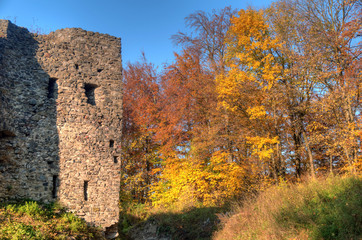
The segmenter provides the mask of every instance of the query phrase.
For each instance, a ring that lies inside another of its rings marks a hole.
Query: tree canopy
[[[362,168],[361,147],[361,70],[362,2],[354,0],[278,0],[265,10],[248,9],[236,11],[228,7],[208,13],[198,11],[186,17],[186,23],[192,34],[179,32],[171,38],[183,49],[175,55],[175,61],[159,71],[144,58],[144,62],[128,63],[124,73],[124,125],[123,144],[124,152],[122,169],[123,195],[130,201],[149,202],[155,205],[200,204],[211,206],[223,203],[250,191],[282,181],[294,181],[306,174],[313,176],[326,173],[360,173]]]

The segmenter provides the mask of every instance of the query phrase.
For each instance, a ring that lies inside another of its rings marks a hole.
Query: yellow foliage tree
[[[247,139],[255,156],[261,160],[270,164],[269,168],[269,172],[273,172],[274,178],[278,179],[280,172],[280,159],[276,159],[282,154],[278,154],[278,131],[281,115],[277,114],[280,97],[280,93],[278,93],[278,82],[286,71],[283,67],[278,51],[282,46],[281,40],[272,35],[270,31],[262,10],[257,11],[249,9],[247,10],[241,10],[238,17],[233,17],[231,21],[232,25],[229,31],[229,35],[226,42],[227,46],[226,62],[229,70],[221,74],[217,78],[217,89],[219,97],[220,105],[228,111],[230,116],[237,118],[247,118],[249,131],[244,131],[244,138]]]
[[[169,159],[159,182],[152,187],[154,205],[159,206],[173,206],[177,208],[183,208],[189,206],[194,206],[198,204],[205,206],[213,206],[221,204],[235,196],[240,195],[245,189],[245,185],[243,180],[246,173],[245,168],[231,161],[229,154],[221,151],[217,151],[212,156],[208,163],[204,163],[198,160],[188,159]]]

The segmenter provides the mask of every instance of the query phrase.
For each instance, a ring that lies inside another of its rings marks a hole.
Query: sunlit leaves
[[[273,138],[265,137],[261,137],[257,136],[255,137],[247,137],[248,143],[252,145],[253,153],[254,154],[258,155],[260,159],[264,160],[266,159],[270,159],[272,154],[274,153],[276,144],[278,144],[279,143],[278,138],[277,136]]]
[[[230,160],[230,156],[226,152],[216,151],[207,163],[196,159],[173,160],[169,160],[168,164],[163,173],[161,181],[156,184],[153,188],[154,194],[154,204],[163,206],[167,205],[180,204],[184,206],[189,205],[186,203],[201,203],[206,206],[212,206],[223,202],[241,193],[245,187],[243,180],[246,174],[246,169]],[[183,200],[187,202],[180,203]]]

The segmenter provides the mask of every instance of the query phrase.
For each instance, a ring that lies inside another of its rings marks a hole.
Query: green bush
[[[86,230],[87,228],[87,227],[86,223],[71,213],[65,213],[62,217],[61,219],[65,226],[68,226],[65,228],[72,232],[82,232]]]
[[[88,226],[85,221],[75,216],[74,214],[66,212],[60,205],[56,203],[45,205],[40,204],[34,201],[22,201],[15,203],[5,203],[0,205],[0,240],[18,240],[32,239],[36,240],[49,239],[104,239],[104,238],[100,229]]]
[[[39,240],[46,239],[42,234],[42,233],[36,230],[35,230],[33,226],[24,224],[25,223],[19,223],[15,222],[10,224],[9,224],[4,227],[1,228],[0,233],[1,239],[6,240],[30,240],[35,239]]]
[[[46,213],[46,211],[42,209],[38,203],[33,201],[29,201],[31,202],[24,202],[26,203],[18,206],[17,207],[17,212],[22,214],[26,214],[32,217],[39,217],[37,218],[43,217]]]

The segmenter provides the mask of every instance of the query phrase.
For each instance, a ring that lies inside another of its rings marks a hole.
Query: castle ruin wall
[[[0,190],[0,198],[28,198],[45,202],[49,202],[57,200],[89,223],[108,228],[118,223],[119,213],[118,209],[120,181],[120,152],[122,117],[122,68],[120,39],[108,35],[85,31],[77,28],[58,30],[47,35],[36,35],[5,20],[0,20],[0,27]]]

